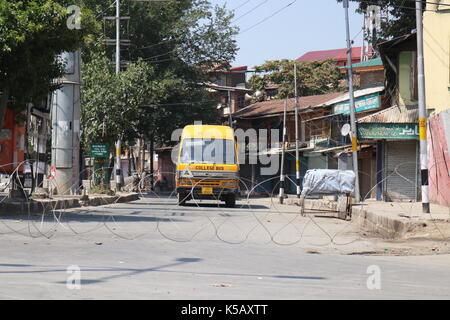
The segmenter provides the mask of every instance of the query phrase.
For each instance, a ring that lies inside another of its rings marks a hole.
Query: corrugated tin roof
[[[277,100],[273,100],[261,102],[256,103],[242,109],[233,114],[233,117],[243,118],[247,118],[258,117],[283,113],[284,109],[285,99],[279,99]],[[324,103],[325,102],[342,95],[341,92],[327,94],[301,97],[300,96],[298,100],[300,109],[312,108]],[[295,100],[295,98],[287,99],[288,104],[287,109],[288,112],[293,112],[295,109]]]
[[[413,33],[400,36],[390,40],[379,43],[378,46],[381,49],[387,50],[391,48],[393,48],[398,45],[404,43],[404,42],[416,37],[416,32],[413,32]]]
[[[358,63],[353,64],[352,67],[355,68],[363,68],[370,67],[383,66],[383,62],[380,56],[377,58],[373,59]],[[342,66],[344,67],[339,67],[342,69],[347,69],[347,66]]]
[[[356,98],[374,93],[383,91],[385,88],[384,86],[380,86],[376,87],[359,90],[354,91],[354,98]],[[346,94],[341,94],[341,95],[322,104],[321,106],[328,106],[349,100],[349,93],[344,93]]]
[[[418,108],[402,107],[395,106],[388,108],[378,112],[365,117],[361,118],[356,122],[360,123],[414,123],[418,122],[419,116]]]
[[[341,49],[324,50],[312,51],[308,52],[296,60],[300,62],[309,61],[321,61],[329,59],[340,60],[347,60],[347,51],[346,47]],[[362,48],[360,47],[352,47],[352,59],[361,58],[361,54]],[[371,46],[369,50],[371,53]]]
[[[247,71],[248,67],[246,66],[240,66],[238,67],[233,67],[228,70],[232,71]]]
[[[228,91],[232,92],[237,91],[254,92],[252,91],[254,90],[243,87],[237,86],[236,87],[222,86],[212,83],[204,83],[203,85],[207,86],[210,90],[219,91]]]

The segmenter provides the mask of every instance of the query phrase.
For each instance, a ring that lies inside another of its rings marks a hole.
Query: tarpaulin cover
[[[340,170],[318,169],[313,169],[307,171],[304,177],[302,195],[307,196],[305,195],[336,194],[352,194],[354,190],[355,180],[355,173],[350,170]]]

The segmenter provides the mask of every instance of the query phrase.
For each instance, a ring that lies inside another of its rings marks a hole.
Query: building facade
[[[424,48],[426,95],[426,105],[431,113],[428,122],[428,133],[427,137],[428,143],[429,179],[430,201],[441,205],[450,206],[450,27],[450,2],[446,0],[427,4],[427,11],[424,12]]]

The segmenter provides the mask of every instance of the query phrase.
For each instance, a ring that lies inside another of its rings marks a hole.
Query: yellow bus
[[[224,201],[228,207],[234,207],[239,193],[239,178],[238,147],[232,128],[225,126],[197,125],[185,126],[182,133],[178,155],[176,178],[176,187],[179,205],[184,205],[188,200],[195,199],[207,199]]]

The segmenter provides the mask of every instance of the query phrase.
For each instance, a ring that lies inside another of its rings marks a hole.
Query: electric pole
[[[418,93],[419,125],[420,147],[421,182],[422,202],[423,213],[430,213],[429,195],[428,176],[428,166],[427,143],[427,113],[426,108],[425,85],[424,63],[423,46],[423,9],[421,1],[416,1],[416,13],[417,35],[417,54],[418,76]]]
[[[229,125],[232,129],[233,128],[232,111],[231,94],[229,89],[228,91],[228,103],[229,119]]]
[[[284,106],[283,121],[283,128],[282,149],[282,155],[280,173],[280,187],[279,200],[280,204],[283,204],[285,192],[284,193],[285,187],[285,175],[284,171],[285,153],[285,146],[287,139],[286,116],[287,118],[287,100],[286,98]]]
[[[116,54],[115,58],[116,62],[116,75],[120,74],[120,18],[121,20],[120,13],[120,0],[116,0],[116,18],[115,16],[116,24]],[[122,186],[121,185],[122,180],[121,159],[121,145],[122,143],[120,135],[116,143],[115,154],[116,152],[116,173],[115,177],[116,183],[116,190],[120,191]]]
[[[359,177],[358,164],[357,141],[357,128],[356,123],[355,108],[353,86],[353,80],[352,57],[352,45],[350,36],[349,15],[348,11],[349,7],[349,0],[344,0],[343,4],[345,11],[346,28],[347,48],[348,64],[347,68],[348,72],[349,99],[350,105],[349,104],[350,114],[351,129],[352,149],[353,169],[355,173],[355,199],[358,204],[360,201],[360,196]]]
[[[298,127],[299,123],[298,118],[299,114],[298,107],[298,99],[297,78],[297,65],[295,62],[294,67],[294,74],[295,96],[295,128],[296,150],[296,182],[297,186],[296,188],[297,198],[300,198],[300,164],[299,143],[299,129]]]
[[[61,195],[76,194],[79,186],[80,142],[80,65],[81,59],[80,50],[73,52],[66,52],[60,55],[61,59],[66,61],[66,68],[65,75],[61,78],[62,86],[52,93],[51,119],[52,121],[52,147],[51,160],[52,166],[55,171],[54,182],[54,187],[56,187],[56,193]],[[38,172],[40,162],[36,163]]]

